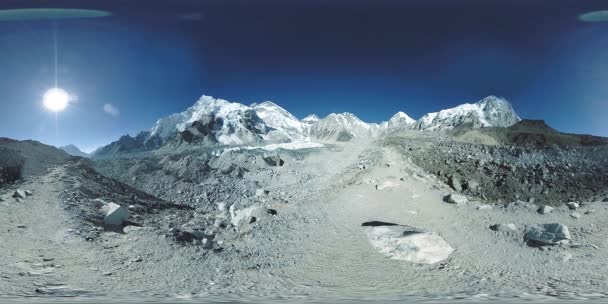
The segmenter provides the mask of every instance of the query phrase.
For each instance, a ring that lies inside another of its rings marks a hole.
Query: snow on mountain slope
[[[512,107],[510,103],[503,98],[499,98],[494,96],[489,96],[473,104],[466,103],[453,108],[427,114],[416,122],[414,129],[421,130],[445,130],[454,128],[465,124],[469,124],[473,127],[508,127],[516,123],[521,120]]]
[[[178,132],[183,132],[192,125],[195,121],[205,121],[209,126],[211,131],[219,143],[228,145],[235,144],[240,144],[255,141],[257,137],[255,134],[266,133],[266,126],[264,122],[257,117],[250,107],[238,103],[234,103],[221,99],[216,99],[210,96],[203,95],[194,105],[183,112],[170,115],[164,118],[159,119],[156,124],[150,131],[149,139],[157,136],[164,140],[172,137]]]
[[[405,113],[403,112],[397,112],[396,114],[391,117],[387,123],[387,131],[391,132],[394,131],[405,129],[410,129],[416,124],[416,120],[413,119]]]
[[[355,114],[345,112],[337,114],[333,113],[311,125],[310,130],[310,136],[317,139],[340,141],[350,141],[356,138],[367,138],[380,135],[384,130],[387,124],[369,124],[364,122],[354,115]]]
[[[264,121],[267,126],[273,129],[269,131],[268,137],[280,139],[280,137],[286,136],[290,140],[295,140],[303,138],[303,128],[302,123],[294,116],[283,108],[270,101],[267,101],[252,107],[260,118]]]
[[[405,129],[424,130],[448,130],[464,125],[475,127],[508,127],[521,120],[506,99],[489,96],[473,104],[463,104],[456,107],[428,114],[416,121],[403,112],[398,112],[387,121],[379,124],[364,122],[351,113],[332,113],[322,119],[315,115],[310,115],[300,120],[283,108],[269,101],[249,106],[203,95],[193,106],[180,113],[172,114],[158,120],[150,130],[144,131],[135,137],[125,136],[91,154],[98,157],[124,153],[153,150],[166,146],[170,149],[184,145],[255,145],[308,142],[312,140],[329,141],[347,141],[377,138],[389,132]]]
[[[313,114],[307,116],[301,120],[302,123],[311,124],[313,124],[319,121],[320,119],[317,115]]]

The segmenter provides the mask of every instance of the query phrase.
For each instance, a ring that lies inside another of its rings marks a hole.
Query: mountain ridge
[[[153,150],[165,145],[178,146],[192,144],[199,144],[225,146],[254,145],[262,143],[284,143],[304,141],[314,141],[343,142],[364,139],[377,138],[385,134],[402,130],[437,131],[449,130],[467,124],[475,128],[490,127],[509,127],[521,120],[507,100],[501,97],[489,96],[473,104],[467,103],[425,115],[416,121],[404,112],[399,111],[386,121],[379,123],[371,123],[365,122],[351,112],[332,113],[322,118],[312,114],[300,120],[286,109],[271,101],[247,105],[206,95],[202,95],[193,105],[182,112],[170,114],[157,120],[153,127],[140,133],[136,137],[126,136],[96,151],[94,156]]]

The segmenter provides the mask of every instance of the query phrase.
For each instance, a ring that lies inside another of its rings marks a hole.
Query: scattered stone
[[[111,276],[114,274],[111,272],[103,272],[102,275],[107,276]]]
[[[27,225],[18,225],[17,228],[21,228],[22,229],[27,228]]]
[[[509,224],[496,224],[489,227],[491,230],[499,232],[503,232],[507,233],[518,232],[517,226],[516,225],[512,223],[507,223]]]
[[[601,201],[604,202],[608,202],[608,197],[606,197]]]
[[[541,207],[537,210],[538,213],[543,214],[547,214],[551,213],[554,209],[553,207],[546,205],[545,205]]]
[[[27,196],[25,191],[21,189],[16,189],[13,194],[13,198],[21,199],[25,199],[26,197]]]
[[[24,190],[24,192],[26,195],[27,196],[31,196],[34,194],[32,192],[28,190]]]
[[[596,211],[592,209],[593,210],[587,210],[584,214],[586,215],[591,214],[596,212]]]
[[[490,205],[485,204],[477,206],[477,208],[475,209],[482,210],[491,210],[493,207]]]
[[[574,212],[570,214],[570,217],[577,219],[578,219],[582,216],[578,213]]]
[[[447,196],[446,195],[445,200],[447,203],[459,205],[468,203],[468,200],[466,196],[458,194],[451,194]]]
[[[366,232],[373,247],[382,254],[392,259],[399,260],[403,260],[414,263],[423,264],[433,264],[447,259],[454,250],[443,238],[438,235],[431,232],[425,232],[412,227],[402,226],[372,226],[366,228]]]
[[[546,224],[534,225],[527,228],[524,236],[524,240],[528,241],[528,244],[533,246],[536,245],[556,245],[562,243],[571,239],[571,237],[567,226],[557,223]]]
[[[570,210],[575,210],[579,208],[579,204],[575,202],[569,202],[566,204]]]
[[[102,207],[101,210],[104,215],[103,223],[107,225],[122,225],[126,220],[129,216],[129,213],[127,209],[115,203],[111,202]]]
[[[144,259],[140,256],[137,256],[132,259],[130,261],[135,263],[136,262],[142,262],[143,260]]]

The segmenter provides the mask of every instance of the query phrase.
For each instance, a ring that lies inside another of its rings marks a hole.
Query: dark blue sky
[[[56,135],[54,116],[42,108],[41,97],[53,84],[53,21],[0,21],[0,93],[0,136],[23,139],[30,138],[57,145],[73,143],[87,150],[117,139],[120,135],[150,128],[159,117],[188,108],[203,94],[245,103],[273,100],[300,118],[312,112],[322,116],[332,112],[351,111],[366,121],[379,122],[402,110],[416,119],[428,112],[476,101],[490,94],[503,96],[512,102],[521,117],[545,120],[560,131],[608,136],[608,22],[586,23],[576,19],[581,13],[608,8],[608,1],[557,0],[461,1],[422,0],[410,1],[324,1],[196,1],[192,0],[152,1],[23,1],[3,0],[0,8],[57,7],[103,9],[114,13],[108,18],[57,21],[59,58],[59,86],[78,96],[78,101],[59,115],[59,129]],[[121,113],[113,116],[102,111],[105,103],[113,104]]]

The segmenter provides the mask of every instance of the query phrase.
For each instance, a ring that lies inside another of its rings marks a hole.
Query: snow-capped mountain
[[[271,128],[267,135],[267,139],[273,139],[276,141],[288,141],[302,139],[304,132],[303,124],[294,116],[283,108],[270,101],[267,101],[252,107],[253,109],[264,123]]]
[[[466,124],[474,128],[485,127],[508,127],[516,123],[521,120],[512,107],[510,103],[503,98],[493,96],[489,96],[473,104],[466,103],[453,108],[431,113],[425,115],[416,122],[414,128],[418,130],[436,131],[439,130],[448,130]]]
[[[193,106],[180,113],[172,114],[158,120],[152,128],[141,132],[135,137],[127,135],[93,153],[97,157],[122,153],[154,150],[164,146],[199,145],[249,145],[262,143],[277,144],[310,141],[352,141],[362,139],[377,138],[391,132],[407,129],[430,131],[448,130],[464,125],[475,128],[484,127],[508,127],[520,121],[511,104],[504,99],[493,96],[487,97],[474,104],[463,104],[456,107],[425,115],[417,121],[403,112],[398,112],[387,121],[380,123],[366,123],[351,113],[332,113],[322,119],[315,115],[310,115],[300,120],[283,108],[269,101],[249,106],[203,95]]]
[[[269,131],[268,127],[265,123],[257,114],[255,110],[250,107],[237,103],[230,102],[222,99],[216,99],[210,96],[202,96],[194,105],[183,112],[170,115],[164,118],[159,119],[152,129],[146,141],[159,137],[163,142],[173,137],[179,132],[199,133],[204,136],[212,136],[214,141],[226,145],[236,145],[260,141],[263,139],[260,135],[265,134]],[[200,122],[196,124],[194,129],[188,130],[195,122]]]
[[[401,112],[398,112],[389,119],[387,123],[387,132],[392,132],[405,129],[412,129],[416,123],[416,121],[405,113],[400,111]]]
[[[386,124],[365,123],[352,113],[345,112],[337,114],[333,113],[324,118],[319,120],[311,125],[309,133],[312,138],[323,140],[343,141],[350,141],[357,138],[367,138],[379,136],[384,130],[386,128]]]

